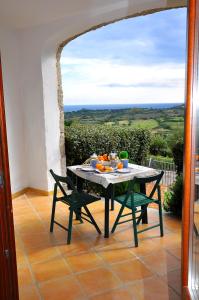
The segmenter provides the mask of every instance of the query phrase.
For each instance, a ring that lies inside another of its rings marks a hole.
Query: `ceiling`
[[[64,0],[0,0],[0,25],[12,27],[17,28],[22,28],[36,26],[42,24],[48,23],[68,16],[74,15],[89,9],[90,10],[96,9],[108,4],[113,4],[117,5],[117,1],[126,5],[127,0]]]
[[[86,11],[91,14],[99,9],[104,8],[104,9],[109,8],[113,6],[117,8],[117,6],[127,9],[130,7],[138,6],[143,7],[145,3],[153,5],[159,3],[157,2],[167,4],[172,2],[175,3],[183,3],[185,0],[129,0],[0,0],[0,26],[4,26],[14,28],[25,28],[39,25],[48,23],[65,17],[74,15],[74,16]]]

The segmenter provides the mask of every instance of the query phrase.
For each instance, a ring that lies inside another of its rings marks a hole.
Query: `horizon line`
[[[160,102],[162,103],[156,102],[148,102],[144,103],[114,103],[106,104],[108,103],[100,104],[64,104],[64,106],[81,106],[85,105],[83,106],[90,105],[96,105],[100,106],[107,105],[131,105],[138,104],[143,105],[148,104],[146,105],[153,104],[158,104],[156,105],[165,104],[184,104],[184,102]]]

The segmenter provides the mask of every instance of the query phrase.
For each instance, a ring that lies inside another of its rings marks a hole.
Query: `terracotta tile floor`
[[[136,300],[169,299],[173,300],[180,299],[180,284],[181,222],[168,214],[164,214],[165,236],[160,239],[158,227],[140,235],[139,247],[135,249],[133,239],[132,224],[126,223],[117,228],[115,233],[108,239],[98,235],[93,226],[85,222],[83,225],[74,220],[72,244],[66,246],[66,232],[56,226],[53,234],[49,234],[49,223],[51,212],[52,197],[38,196],[30,193],[13,200],[17,255],[20,300],[44,299],[49,300],[76,299],[109,300],[113,299],[122,300],[131,299]],[[102,200],[90,205],[92,213],[103,231],[104,207],[104,202]],[[67,207],[60,202],[57,206],[56,215],[57,220],[66,224],[68,214]],[[158,211],[153,208],[149,208],[149,222],[152,223],[158,220]],[[116,204],[115,212],[110,212],[111,227],[120,206]],[[148,225],[139,225],[143,227]]]

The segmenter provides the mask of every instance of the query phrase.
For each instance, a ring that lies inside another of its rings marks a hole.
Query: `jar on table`
[[[90,165],[94,168],[96,168],[96,164],[98,163],[98,156],[94,153],[95,154],[91,155]]]

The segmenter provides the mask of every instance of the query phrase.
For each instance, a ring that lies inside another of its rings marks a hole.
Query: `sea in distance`
[[[65,105],[64,108],[64,112],[70,112],[84,110],[114,110],[119,109],[138,108],[159,109],[166,109],[178,106],[184,104],[182,103],[149,103],[145,104],[117,104],[91,105]]]

